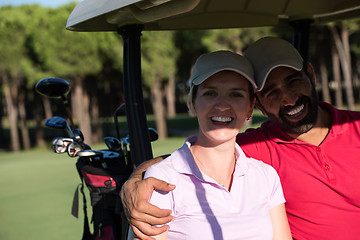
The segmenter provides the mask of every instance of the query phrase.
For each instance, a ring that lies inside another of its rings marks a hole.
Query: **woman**
[[[196,62],[190,80],[191,87],[188,97],[188,105],[190,112],[197,116],[199,127],[198,135],[188,138],[182,148],[174,152],[165,160],[148,168],[144,178],[155,177],[176,185],[175,191],[167,192],[155,191],[150,199],[151,203],[161,208],[171,209],[175,219],[169,224],[170,228],[167,232],[153,237],[157,239],[240,239],[291,239],[291,236],[284,208],[284,199],[279,179],[275,171],[272,167],[254,159],[247,158],[235,141],[238,133],[246,119],[250,118],[255,104],[253,72],[250,64],[243,56],[227,51],[218,51],[200,56]]]

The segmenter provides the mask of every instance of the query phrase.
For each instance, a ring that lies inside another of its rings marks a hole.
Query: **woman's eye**
[[[234,92],[230,94],[232,95],[230,96],[235,97],[244,97],[244,94],[239,92]]]
[[[216,92],[214,91],[206,91],[202,94],[205,96],[215,96]]]

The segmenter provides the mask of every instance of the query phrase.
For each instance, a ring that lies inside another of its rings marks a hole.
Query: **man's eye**
[[[302,80],[300,79],[294,79],[290,81],[289,84],[291,86],[293,86],[297,84]]]
[[[277,90],[276,90],[269,92],[270,93],[266,96],[269,98],[275,98],[279,95],[279,91]]]

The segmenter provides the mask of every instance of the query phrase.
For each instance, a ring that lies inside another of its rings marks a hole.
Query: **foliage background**
[[[0,8],[0,186],[0,239],[80,239],[82,232],[82,212],[78,220],[70,215],[72,199],[75,188],[80,181],[75,168],[75,160],[65,155],[56,155],[49,150],[52,138],[64,133],[43,128],[44,120],[54,115],[66,116],[61,103],[41,97],[33,91],[35,83],[42,78],[56,76],[68,80],[72,87],[69,98],[76,125],[83,131],[87,143],[94,144],[101,142],[104,136],[115,136],[112,113],[123,102],[122,75],[122,37],[115,33],[79,33],[65,30],[66,21],[75,4],[71,3],[55,8],[47,8],[36,5]],[[161,140],[153,143],[154,156],[169,153],[181,146],[185,137],[196,132],[196,120],[188,116],[185,101],[187,89],[186,81],[190,75],[192,64],[201,53],[222,49],[227,49],[241,53],[252,42],[266,35],[278,36],[291,41],[291,28],[280,27],[164,32],[143,32],[142,41],[142,70],[146,111],[149,126],[158,129]],[[310,49],[311,61],[315,67],[318,81],[317,90],[322,100],[332,103],[341,108],[355,109],[360,100],[359,91],[360,18],[318,26],[313,26],[311,30]],[[251,127],[257,127],[265,118],[256,110]],[[120,117],[121,132],[124,137],[127,133],[125,117]],[[94,149],[106,148],[103,145],[94,145]]]
[[[34,84],[42,78],[55,76],[68,80],[72,87],[69,98],[75,123],[82,131],[88,144],[100,143],[104,136],[114,135],[114,130],[109,124],[113,111],[123,102],[122,61],[122,36],[112,32],[102,32],[92,33],[67,31],[65,27],[67,19],[76,3],[71,3],[55,8],[48,8],[37,5],[9,6],[0,8],[0,144],[0,151],[15,151],[26,150],[43,145],[53,137],[49,131],[42,129],[43,121],[53,115],[67,116],[60,102],[42,98],[34,92]],[[241,53],[249,44],[263,36],[277,36],[291,41],[292,28],[285,26],[212,30],[176,31],[163,31],[143,32],[141,41],[142,47],[142,70],[144,103],[147,114],[153,114],[160,139],[165,139],[173,134],[166,121],[181,113],[186,113],[185,97],[188,90],[186,82],[190,74],[192,65],[197,57],[204,52],[226,49]],[[359,18],[345,21],[312,26],[310,42],[310,59],[315,67],[318,81],[317,90],[322,100],[333,104],[341,108],[355,109],[355,105],[359,103],[359,58],[360,50]]]

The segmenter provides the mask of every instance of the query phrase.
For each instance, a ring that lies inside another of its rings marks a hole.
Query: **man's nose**
[[[291,105],[291,106],[295,105],[298,99],[298,98],[294,93],[288,92],[283,92],[282,94],[282,98],[281,100],[283,105],[286,106]]]

